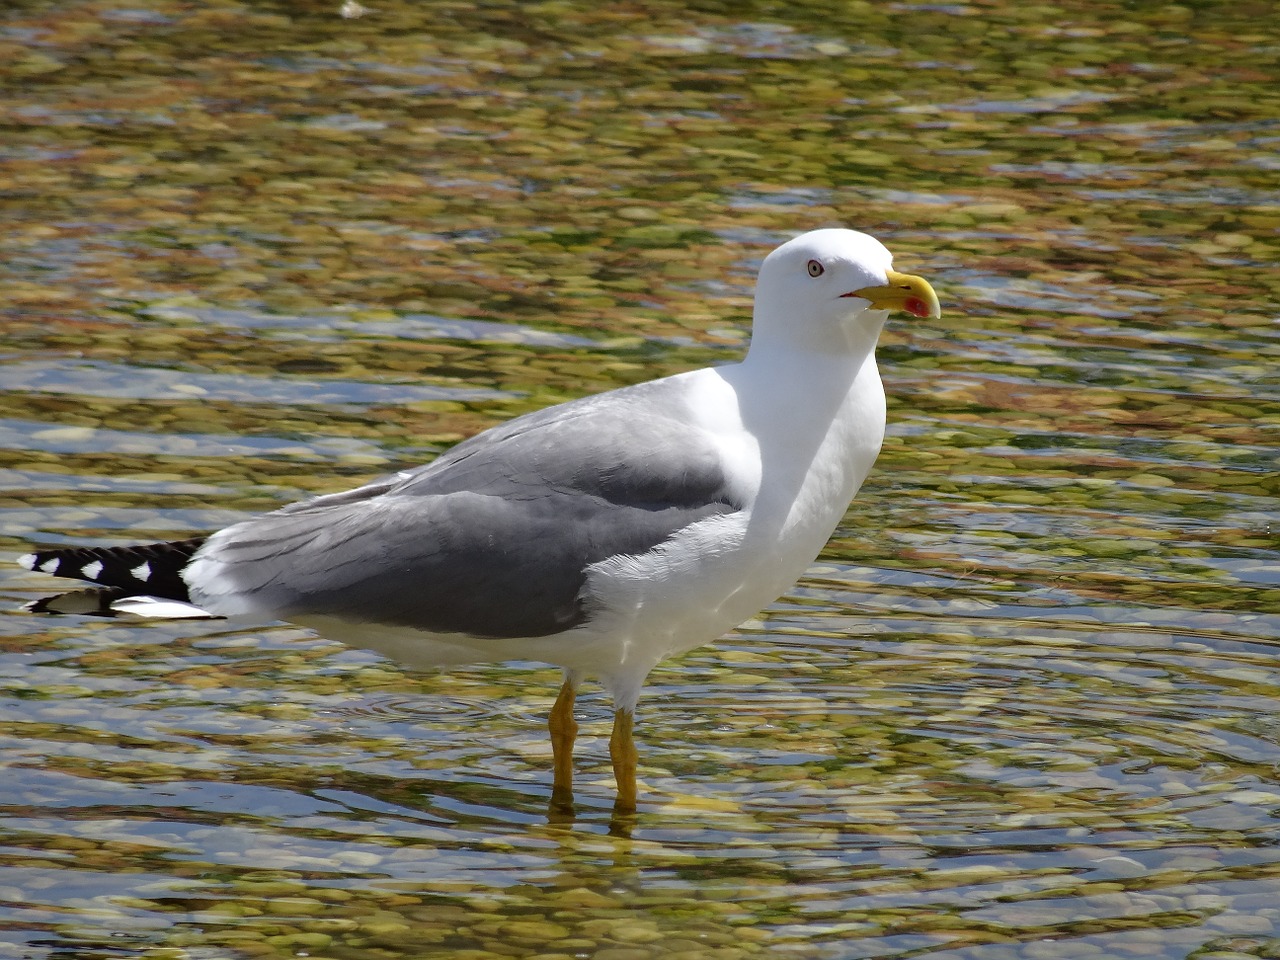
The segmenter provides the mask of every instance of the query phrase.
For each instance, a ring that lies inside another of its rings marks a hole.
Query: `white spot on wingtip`
[[[129,572],[134,578],[145,583],[150,577],[152,572],[149,562],[145,561],[137,567],[131,569]]]
[[[33,553],[29,553],[18,557],[16,562],[21,566],[28,570],[35,570],[37,555]]]
[[[95,560],[81,568],[81,575],[86,578],[92,580],[96,580],[104,568],[101,561]]]
[[[56,574],[61,562],[60,559],[55,557],[40,564],[38,569],[42,572],[50,574]]]

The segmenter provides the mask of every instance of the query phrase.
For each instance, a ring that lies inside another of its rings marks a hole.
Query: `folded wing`
[[[591,616],[581,592],[589,566],[612,556],[641,554],[697,520],[741,509],[728,489],[716,440],[652,394],[647,385],[566,404],[520,418],[459,445],[429,465],[349,492],[313,499],[231,527],[212,536],[183,573],[194,601],[214,613],[290,619],[316,615],[486,637],[544,636],[571,628]]]

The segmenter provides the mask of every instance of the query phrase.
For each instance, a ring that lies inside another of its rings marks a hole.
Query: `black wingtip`
[[[25,604],[22,610],[32,613],[59,615],[68,614],[109,617],[114,617],[118,614],[110,607],[114,601],[127,595],[127,591],[114,587],[91,587],[50,596]]]
[[[20,557],[17,562],[27,569],[57,576],[88,581],[103,589],[119,589],[113,600],[125,596],[146,595],[182,601],[189,599],[186,585],[181,576],[181,571],[204,542],[204,537],[178,541],[115,547],[67,547],[39,550]],[[64,612],[56,610],[37,610],[33,612]]]

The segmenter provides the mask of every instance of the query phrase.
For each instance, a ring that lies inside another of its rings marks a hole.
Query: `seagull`
[[[240,621],[288,621],[415,668],[528,659],[560,666],[565,675],[548,721],[553,754],[552,808],[572,809],[575,692],[584,676],[597,678],[613,698],[614,720],[609,749],[616,782],[615,813],[634,813],[637,802],[634,714],[646,676],[658,662],[715,640],[787,590],[822,550],[877,458],[886,424],[886,402],[875,359],[876,342],[891,310],[938,318],[940,301],[926,279],[893,271],[890,251],[867,233],[821,228],[784,243],[763,259],[755,292],[752,339],[744,359],[588,396],[521,416],[463,441],[428,464],[344,492],[308,499],[203,536],[166,544],[40,549],[19,559],[27,569],[91,582],[101,610],[153,617],[214,616]],[[57,601],[73,592],[27,605],[34,612],[60,612]]]

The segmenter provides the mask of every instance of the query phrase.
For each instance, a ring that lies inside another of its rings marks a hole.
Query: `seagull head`
[[[786,326],[788,340],[832,343],[860,331],[876,337],[889,312],[901,310],[918,317],[940,317],[940,304],[932,286],[922,278],[892,270],[892,255],[877,239],[858,231],[834,228],[808,232],[778,247],[763,261],[757,285],[755,325],[758,334],[763,326]]]

